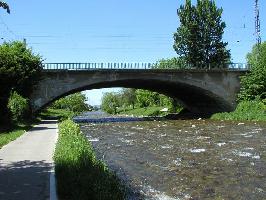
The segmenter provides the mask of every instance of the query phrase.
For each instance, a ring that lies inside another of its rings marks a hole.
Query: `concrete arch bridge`
[[[41,80],[34,88],[30,101],[32,106],[33,112],[37,112],[54,101],[69,94],[80,91],[94,89],[118,87],[145,89],[158,92],[177,99],[185,108],[194,113],[209,115],[217,112],[232,111],[236,105],[236,96],[240,88],[240,76],[247,72],[247,65],[243,64],[235,64],[226,69],[154,69],[152,64],[134,64],[130,63],[124,64],[120,63],[116,64],[112,63],[107,64],[99,63],[49,63],[44,65],[44,70]]]

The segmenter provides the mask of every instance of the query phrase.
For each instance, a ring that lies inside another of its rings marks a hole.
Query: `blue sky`
[[[71,1],[33,0],[22,1],[6,0],[10,6],[11,12],[9,16],[4,10],[0,10],[0,38],[0,42],[26,38],[28,45],[37,53],[41,54],[46,62],[154,62],[162,58],[169,58],[177,55],[172,47],[173,43],[173,34],[179,25],[179,21],[176,12],[177,8],[184,3],[184,0],[93,0],[86,1],[84,0]],[[254,29],[254,0],[216,0],[217,7],[224,7],[223,18],[227,25],[224,36],[224,41],[229,42],[228,47],[231,51],[233,62],[245,62],[245,57],[255,42]],[[266,22],[265,18],[266,8],[266,1],[260,0],[261,26],[261,32],[262,42],[266,37]],[[97,91],[87,92],[89,99],[92,104],[98,104],[102,91]]]

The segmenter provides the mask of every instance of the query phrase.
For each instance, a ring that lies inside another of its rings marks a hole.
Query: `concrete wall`
[[[113,87],[122,87],[146,89],[159,92],[178,99],[186,108],[193,112],[202,113],[212,113],[224,111],[230,111],[234,109],[236,104],[236,95],[239,90],[240,86],[239,76],[244,74],[244,71],[221,71],[187,70],[182,71],[166,70],[103,70],[81,71],[73,71],[69,70],[63,71],[57,71],[53,70],[44,72],[41,80],[38,85],[34,86],[34,91],[31,97],[31,103],[34,113],[55,100],[59,98],[78,91],[93,89]]]

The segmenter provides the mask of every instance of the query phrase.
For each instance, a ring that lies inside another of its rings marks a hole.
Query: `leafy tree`
[[[75,112],[80,112],[87,111],[90,109],[87,103],[86,104],[87,99],[85,95],[80,92],[74,94],[72,94],[58,100],[53,103],[51,107],[55,109],[64,109]]]
[[[212,0],[197,0],[196,6],[191,4],[191,0],[186,0],[185,5],[181,5],[177,12],[180,19],[181,24],[177,31],[174,35],[174,48],[179,57],[185,60],[189,66],[194,67],[200,68],[209,67],[213,68],[216,67],[225,67],[230,60],[230,52],[226,49],[227,43],[223,42],[222,37],[226,26],[225,22],[222,22],[221,17],[223,11],[222,8],[217,8],[215,2]]]
[[[108,92],[104,94],[102,98],[102,102],[101,106],[102,110],[103,110],[108,113],[112,114],[116,114],[117,112],[117,107],[119,107],[121,101],[120,100],[120,94],[112,92]]]
[[[134,110],[136,99],[136,90],[132,88],[124,88],[121,93],[121,100],[123,100],[123,103],[121,103],[126,105],[127,106],[131,106],[131,104]]]
[[[187,66],[184,59],[180,58],[179,58],[173,57],[175,58],[166,59],[162,59],[157,62],[153,68],[162,69],[183,69],[187,68]]]
[[[266,99],[266,42],[264,42],[259,46],[255,45],[252,50],[252,52],[247,55],[248,64],[251,66],[251,71],[247,74],[245,76],[241,77],[241,89],[239,95],[239,100],[250,100],[259,99],[261,100]]]
[[[158,105],[160,104],[160,100],[159,93],[155,92],[153,92],[146,90],[145,90],[140,89],[136,90],[136,96],[137,102],[140,108],[141,107],[145,107]]]
[[[129,106],[133,105],[133,110],[135,107],[142,108],[153,106],[163,107],[167,107],[173,112],[179,111],[181,108],[174,99],[171,98],[159,93],[141,89],[124,89],[120,92],[116,93],[113,92],[109,93],[105,93],[102,99],[101,109],[105,111],[106,112],[112,114],[116,114],[117,112],[117,108],[126,108],[123,106]]]
[[[40,73],[42,69],[42,61],[40,56],[33,53],[31,49],[27,48],[23,42],[15,41],[16,42],[5,43],[0,46],[0,123],[7,124],[10,118],[10,116],[7,107],[9,95],[12,90],[17,91],[21,95],[26,98],[31,94],[32,88],[37,82],[40,78]]]
[[[7,11],[7,13],[10,13],[10,9],[8,4],[2,1],[0,1],[0,7],[1,7]]]

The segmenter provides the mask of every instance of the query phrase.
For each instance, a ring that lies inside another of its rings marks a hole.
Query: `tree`
[[[140,89],[136,90],[136,95],[137,103],[139,106],[140,107],[146,107],[151,106],[160,105],[160,98],[159,93],[146,90],[145,90]]]
[[[104,94],[102,98],[102,102],[101,106],[102,110],[108,113],[112,114],[116,114],[117,112],[117,107],[119,107],[120,99],[120,94],[112,92],[108,92]]]
[[[134,110],[136,99],[136,89],[130,88],[124,88],[121,93],[121,98],[126,106],[131,106],[131,104]]]
[[[90,109],[87,103],[86,104],[87,99],[85,95],[80,92],[79,92],[77,93],[76,93],[69,95],[54,102],[51,107],[55,109],[64,109],[69,110],[73,112],[80,112],[87,111]]]
[[[226,67],[226,63],[230,62],[230,51],[226,49],[227,43],[222,41],[222,37],[226,26],[225,22],[222,22],[221,17],[223,11],[222,8],[217,8],[215,2],[212,0],[197,0],[196,6],[192,5],[190,0],[186,0],[185,5],[181,5],[177,12],[180,19],[181,24],[176,33],[174,33],[174,40],[175,42],[173,46],[175,50],[179,57],[185,60],[188,65],[192,67],[203,68]]]
[[[266,42],[264,42],[260,45],[255,45],[252,50],[252,52],[247,55],[247,59],[248,63],[251,67],[251,71],[241,78],[241,89],[239,95],[239,100],[255,100],[253,99],[265,100],[266,98]]]
[[[187,66],[184,59],[180,58],[179,58],[173,57],[175,58],[163,59],[159,60],[155,65],[154,67],[153,65],[153,68],[160,69],[183,69],[187,68]]]
[[[31,49],[27,48],[27,46],[23,42],[15,41],[16,42],[6,43],[0,45],[0,123],[7,124],[10,118],[9,112],[7,108],[8,100],[10,94],[12,90],[15,91],[25,98],[29,97],[31,93],[33,85],[35,85],[40,78],[40,74],[42,69],[42,60],[40,56],[33,53]]]
[[[2,1],[0,1],[0,7],[1,7],[7,11],[7,13],[11,14],[10,13],[10,9],[8,4]]]

